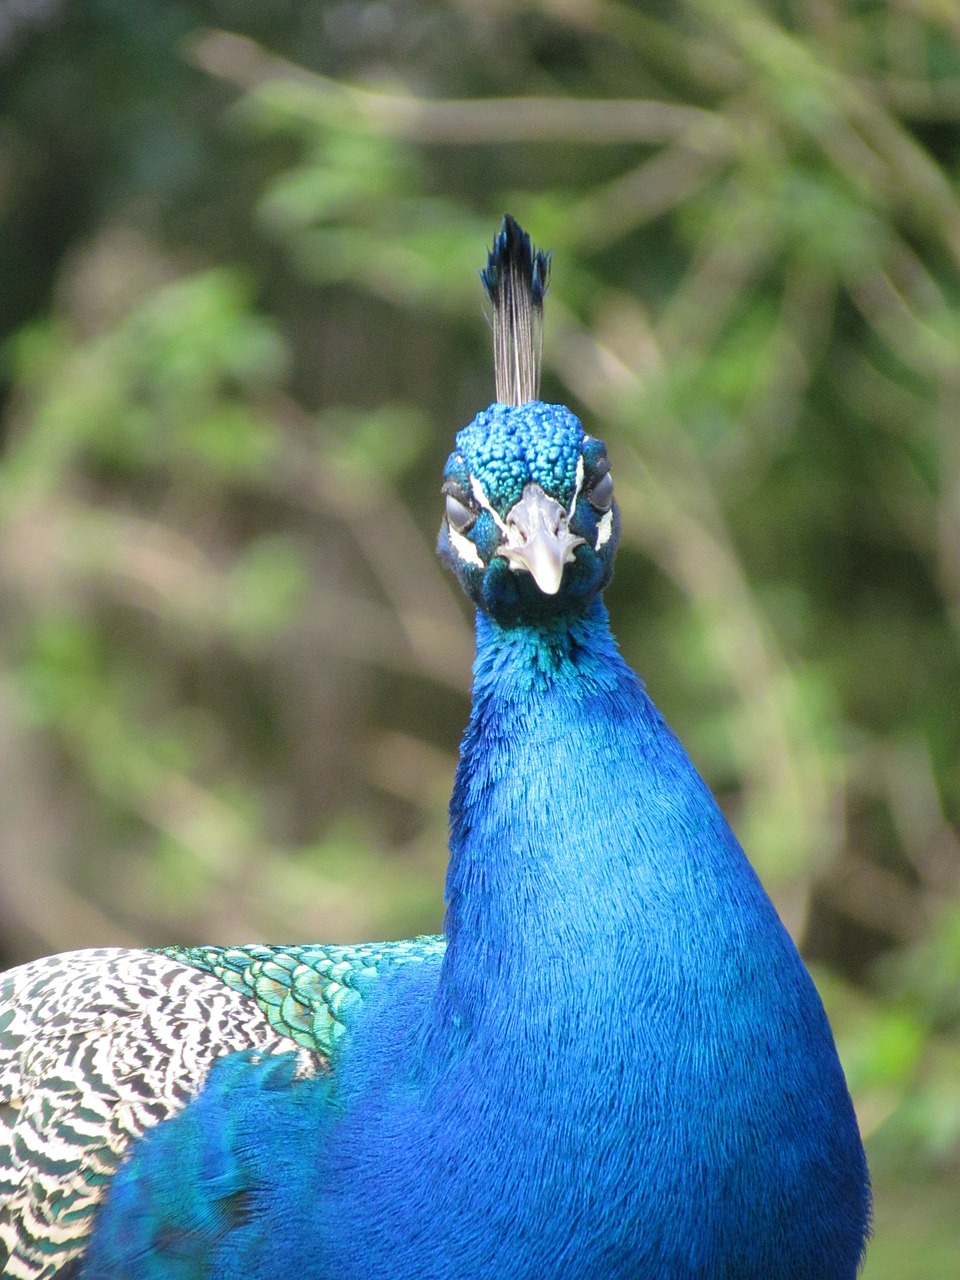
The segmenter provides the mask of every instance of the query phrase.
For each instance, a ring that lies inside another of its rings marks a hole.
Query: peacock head
[[[492,306],[497,401],[458,434],[444,473],[445,514],[438,549],[476,605],[504,625],[584,612],[610,578],[620,524],[604,443],[585,434],[579,420],[565,407],[539,401],[543,303],[547,290],[551,255],[534,249],[527,233],[507,214],[480,275]]]
[[[459,433],[444,472],[445,513],[438,549],[476,605],[504,625],[535,621],[567,613],[582,614],[611,577],[620,522],[604,443],[586,434],[579,421],[567,408],[534,400],[520,405],[494,404]]]

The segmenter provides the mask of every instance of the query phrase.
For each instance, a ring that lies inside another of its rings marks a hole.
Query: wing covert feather
[[[273,1028],[256,1002],[211,974],[155,952],[102,948],[50,957],[11,970],[0,982],[0,1272],[16,1280],[51,1280],[83,1251],[97,1206],[127,1147],[149,1127],[180,1110],[201,1087],[213,1062],[226,1053],[247,1048],[268,1054],[298,1049],[305,1073],[325,1062]]]

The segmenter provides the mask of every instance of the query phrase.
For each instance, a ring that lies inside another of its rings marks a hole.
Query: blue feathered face
[[[620,519],[613,495],[613,484],[604,443],[586,435],[578,419],[564,407],[535,401],[518,406],[492,405],[456,436],[456,447],[444,470],[445,518],[440,530],[439,551],[476,605],[505,625],[584,611],[611,577]]]

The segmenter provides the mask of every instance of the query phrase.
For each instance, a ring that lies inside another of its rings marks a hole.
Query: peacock
[[[480,274],[492,309],[497,400],[458,433],[443,474],[439,552],[477,610],[472,706],[452,793],[444,936],[381,944],[102,949],[44,958],[5,975],[0,1008],[0,1243],[3,1276],[29,1280],[552,1280],[852,1280],[862,1259],[870,1218],[869,1177],[853,1108],[821,1001],[799,955],[708,788],[615,645],[601,595],[612,574],[620,522],[608,452],[568,408],[538,400],[542,318],[551,258],[507,215]]]

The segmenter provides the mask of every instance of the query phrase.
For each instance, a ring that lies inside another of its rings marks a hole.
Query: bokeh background
[[[871,1156],[878,1205],[866,1280],[956,1277],[960,1256],[960,41],[956,0],[567,0],[541,1],[1,0],[0,5],[0,394],[0,961],[93,944],[379,938],[440,928],[448,794],[467,707],[472,619],[433,555],[440,471],[454,431],[494,397],[477,269],[507,208],[556,256],[545,347],[544,398],[567,402],[610,447],[625,526],[610,604],[620,642],[710,781],[814,971],[831,1015]]]

